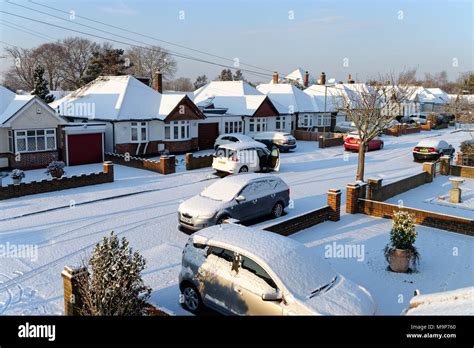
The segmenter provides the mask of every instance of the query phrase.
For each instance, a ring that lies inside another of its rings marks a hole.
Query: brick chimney
[[[278,84],[279,78],[278,72],[274,72],[273,75],[273,79],[272,83],[274,84]]]
[[[155,74],[154,84],[154,88],[158,93],[162,93],[163,84],[162,81],[162,74],[160,71],[156,71]]]
[[[325,85],[326,83],[326,74],[323,72],[321,72],[320,79],[320,83],[321,85]]]
[[[353,84],[356,82],[352,79],[352,75],[350,74],[348,75],[348,79],[347,83],[349,84]]]
[[[309,75],[308,71],[305,71],[303,85],[305,86],[303,87],[308,87],[309,85]]]

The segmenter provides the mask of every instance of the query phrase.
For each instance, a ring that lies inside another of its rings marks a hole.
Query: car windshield
[[[226,180],[221,180],[214,183],[201,192],[200,196],[208,198],[213,200],[226,202],[232,200],[238,193],[242,187],[240,184],[236,184]]]

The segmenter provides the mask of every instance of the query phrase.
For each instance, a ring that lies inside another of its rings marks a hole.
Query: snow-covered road
[[[148,264],[145,274],[145,280],[153,289],[152,300],[158,305],[178,314],[187,313],[178,305],[177,275],[179,271],[182,248],[188,236],[177,230],[177,207],[180,201],[195,195],[214,180],[218,180],[209,168],[166,176],[136,169],[116,166],[116,181],[112,183],[18,198],[0,202],[0,244],[32,244],[38,247],[37,260],[11,257],[0,257],[0,314],[62,314],[63,308],[61,271],[65,265],[77,265],[84,259],[100,239],[112,231],[129,239],[131,245],[144,255]],[[326,191],[331,188],[344,189],[346,184],[354,180],[357,163],[357,154],[351,153],[345,156],[342,147],[318,149],[315,142],[300,142],[295,152],[282,155],[281,177],[290,185],[294,205],[285,218],[326,204]],[[470,138],[468,133],[451,133],[450,129],[403,136],[399,138],[384,136],[385,149],[367,153],[366,177],[376,176],[384,178],[384,182],[389,182],[421,171],[421,164],[412,162],[411,150],[421,138],[439,135],[457,147],[461,141]],[[101,169],[100,165],[66,168],[70,175],[79,170],[96,171]],[[34,177],[40,173],[32,171],[26,175]],[[39,211],[45,212],[21,217]]]

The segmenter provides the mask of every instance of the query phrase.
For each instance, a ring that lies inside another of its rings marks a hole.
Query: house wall
[[[4,128],[0,128],[0,154],[9,152],[8,135],[8,129]]]
[[[10,122],[11,128],[15,130],[26,129],[34,129],[53,128],[57,128],[60,122],[56,116],[55,118],[54,112],[47,108],[47,107],[36,101],[35,101],[25,109],[19,112],[15,118]],[[39,114],[36,113],[37,108],[41,108],[41,113]]]

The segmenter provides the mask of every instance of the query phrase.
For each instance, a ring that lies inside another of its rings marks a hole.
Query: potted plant
[[[390,233],[390,243],[384,248],[384,254],[390,268],[393,272],[406,273],[409,269],[410,262],[411,263],[415,271],[420,257],[416,247],[414,245],[417,235],[414,224],[414,215],[404,211],[399,211],[394,213],[391,232]]]
[[[11,173],[10,176],[12,179],[14,184],[19,184],[25,176],[25,175],[24,171],[18,169],[14,169]]]
[[[65,165],[65,163],[61,161],[52,161],[48,166],[46,171],[44,172],[54,178],[61,178],[65,173],[64,169]]]

